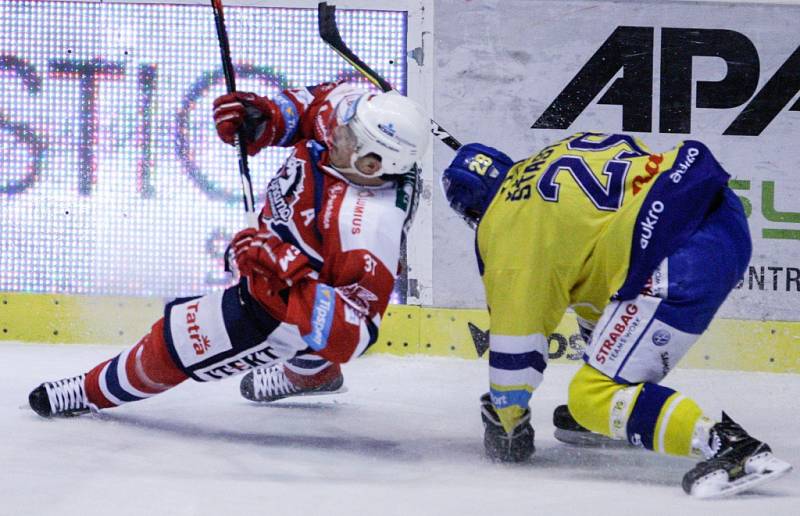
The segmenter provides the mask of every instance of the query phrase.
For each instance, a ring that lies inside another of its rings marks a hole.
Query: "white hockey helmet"
[[[366,93],[356,100],[350,107],[343,121],[352,131],[357,140],[356,150],[351,159],[351,165],[354,169],[356,160],[369,154],[375,154],[381,158],[381,175],[398,175],[410,171],[414,163],[418,162],[426,151],[430,136],[430,120],[418,103],[396,92]]]

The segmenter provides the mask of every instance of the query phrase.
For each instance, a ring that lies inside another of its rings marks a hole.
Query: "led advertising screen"
[[[223,271],[222,255],[230,238],[246,225],[236,150],[217,139],[211,114],[213,99],[226,92],[211,5],[185,5],[39,1],[0,2],[0,291],[169,297],[200,294],[227,284],[231,276]],[[318,36],[316,9],[271,8],[226,6],[225,15],[239,90],[272,96],[284,87],[300,87],[349,77],[368,84]],[[337,20],[344,40],[360,57],[404,94],[406,85],[406,12],[337,10]],[[267,182],[287,154],[285,149],[267,149],[249,161],[254,188],[261,206]]]

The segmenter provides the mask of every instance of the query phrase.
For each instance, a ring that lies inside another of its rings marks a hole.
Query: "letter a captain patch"
[[[326,285],[319,284],[316,289],[316,293],[312,312],[311,325],[312,326],[311,333],[303,336],[303,338],[310,347],[316,351],[324,349],[327,345],[327,341],[332,323],[334,313],[336,294],[334,289]]]

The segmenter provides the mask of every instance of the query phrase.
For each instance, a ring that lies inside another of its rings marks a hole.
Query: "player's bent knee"
[[[153,383],[155,387],[176,385],[188,377],[180,368],[169,353],[165,338],[164,319],[162,318],[153,325],[151,332],[140,341],[141,350],[136,349],[133,370],[145,379]]]
[[[585,351],[585,359],[588,364],[618,383],[635,384],[646,382],[658,383],[671,371],[696,341],[700,335],[680,329],[690,312],[685,305],[643,293],[632,300],[614,301],[606,306]]]
[[[584,364],[571,381],[568,392],[568,405],[570,412],[577,422],[591,431],[617,439],[626,439],[625,431],[628,417],[632,405],[642,386],[620,384],[591,366]]]

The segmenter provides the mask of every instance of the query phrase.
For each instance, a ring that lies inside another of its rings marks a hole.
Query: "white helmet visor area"
[[[356,138],[357,145],[351,162],[354,168],[358,159],[372,154],[381,160],[380,175],[394,175],[407,173],[425,150],[429,136],[427,121],[416,103],[396,93],[365,94],[352,104],[344,120]]]

